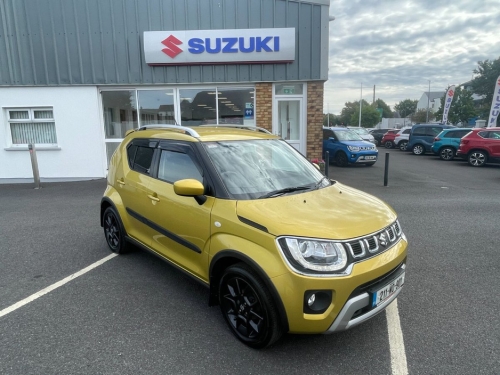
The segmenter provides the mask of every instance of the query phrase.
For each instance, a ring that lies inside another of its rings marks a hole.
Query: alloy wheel
[[[234,332],[245,342],[258,342],[266,333],[267,326],[265,309],[257,293],[252,286],[252,285],[242,278],[236,276],[226,279],[223,288],[223,295],[221,299],[221,306],[226,317]]]
[[[117,250],[119,246],[120,242],[120,233],[117,218],[109,211],[104,218],[104,227],[105,235],[107,242],[109,246],[112,250]]]
[[[400,142],[399,147],[401,151],[405,151],[406,150],[407,142]]]
[[[448,147],[444,148],[440,151],[440,158],[443,160],[449,161],[453,159],[454,157],[454,150]]]
[[[418,155],[420,155],[424,153],[424,149],[422,145],[418,144],[414,146],[412,152],[413,150],[413,154]]]
[[[486,156],[483,152],[477,151],[470,153],[468,160],[470,165],[477,167],[480,167],[484,165],[486,161]]]

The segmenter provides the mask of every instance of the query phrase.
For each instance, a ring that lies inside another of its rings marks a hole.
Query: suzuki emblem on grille
[[[388,241],[385,234],[383,232],[379,237],[379,241],[382,246],[386,246],[388,243]]]

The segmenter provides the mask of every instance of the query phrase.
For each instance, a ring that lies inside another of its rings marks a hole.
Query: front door
[[[276,99],[273,120],[273,133],[278,135],[304,155],[306,151],[305,149],[304,128],[302,118],[303,117],[302,108],[302,98],[287,98],[285,99]]]
[[[173,185],[175,181],[186,179],[196,179],[204,183],[203,171],[199,164],[194,152],[189,145],[168,141],[161,141],[159,147],[161,151],[159,161],[157,179],[151,179],[148,188],[154,199],[154,207],[150,209],[148,218],[154,223],[157,232],[153,237],[151,243],[152,248],[171,261],[204,281],[208,283],[208,254],[205,249],[210,237],[210,220],[211,210],[214,203],[214,198],[209,196],[206,202],[201,205],[192,197],[179,196],[175,194]]]

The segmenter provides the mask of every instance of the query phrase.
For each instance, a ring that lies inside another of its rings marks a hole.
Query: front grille
[[[399,222],[396,220],[393,224],[373,234],[352,240],[348,241],[344,243],[354,259],[356,260],[369,257],[386,250],[394,245],[401,237],[403,235]]]

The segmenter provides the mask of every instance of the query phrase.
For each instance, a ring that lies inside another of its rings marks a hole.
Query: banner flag
[[[444,103],[443,115],[442,122],[443,124],[447,124],[448,117],[448,113],[454,96],[455,89],[455,85],[453,85],[448,88],[445,98]]]
[[[500,112],[500,76],[498,76],[495,88],[493,95],[493,98],[488,120],[487,127],[496,127],[496,121],[498,116]]]

